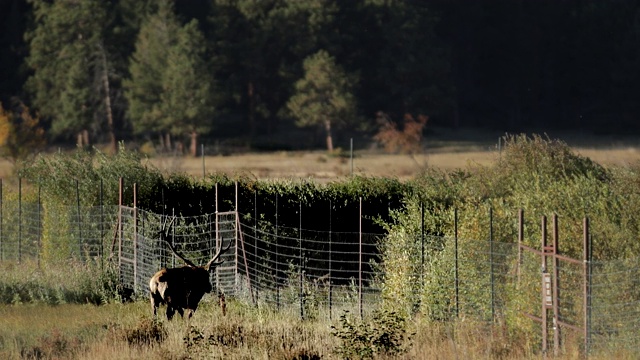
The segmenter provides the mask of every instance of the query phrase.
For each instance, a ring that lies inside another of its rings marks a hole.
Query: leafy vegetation
[[[515,282],[516,260],[513,246],[517,238],[517,215],[520,208],[525,212],[524,243],[537,248],[541,237],[540,216],[560,215],[561,253],[580,260],[582,255],[582,218],[588,215],[592,223],[594,271],[605,271],[609,280],[623,284],[614,268],[630,268],[640,251],[632,240],[640,235],[631,211],[638,207],[638,171],[632,166],[625,168],[605,168],[575,153],[561,141],[535,136],[506,136],[503,151],[491,166],[474,166],[447,174],[430,168],[415,180],[405,183],[390,179],[354,177],[348,181],[323,185],[299,181],[278,182],[214,175],[202,181],[177,174],[164,177],[155,170],[142,166],[138,156],[124,151],[112,156],[78,150],[76,154],[37,159],[22,171],[32,182],[47,184],[45,203],[64,202],[75,196],[67,187],[73,184],[64,178],[70,173],[83,175],[95,185],[97,179],[126,172],[150,188],[140,193],[139,201],[161,210],[163,205],[158,196],[184,214],[212,212],[216,205],[201,199],[215,197],[216,183],[220,209],[235,207],[235,188],[237,180],[239,204],[243,216],[251,219],[255,204],[261,213],[259,227],[266,228],[273,225],[273,209],[278,206],[279,226],[290,222],[293,233],[300,225],[299,205],[304,203],[310,213],[325,211],[330,201],[336,212],[351,210],[360,198],[367,201],[369,227],[380,226],[389,234],[380,243],[380,263],[385,275],[381,280],[383,309],[393,309],[393,314],[380,312],[365,323],[357,324],[343,319],[336,336],[354,347],[340,349],[345,357],[368,357],[403,348],[410,321],[417,318],[429,325],[469,318],[503,327],[500,338],[508,342],[526,340],[526,344],[516,349],[504,349],[493,343],[491,351],[522,354],[535,350],[539,336],[529,320],[525,319],[517,309],[539,308],[539,294],[535,291],[539,278],[539,262],[523,261],[521,265],[526,271]],[[12,271],[5,271],[3,302],[17,304],[30,302],[52,304],[71,302],[107,303],[119,298],[113,274],[98,279],[91,269],[96,265],[78,265],[78,274],[86,270],[91,281],[65,276],[76,285],[43,285],[46,278],[56,283],[55,275],[31,280],[39,271],[16,277]],[[297,303],[302,298],[306,320],[317,321],[318,315],[310,283],[299,284],[299,269],[292,263],[288,271],[290,287],[283,293],[286,301]],[[626,282],[615,290],[594,289],[592,300],[601,308],[614,309],[616,303],[635,304],[638,299],[632,282]],[[210,351],[215,342],[212,330],[195,328],[184,340],[193,353]],[[570,266],[564,266],[564,303],[566,314],[578,313],[581,303],[571,300],[571,289],[580,287],[580,279],[571,276]],[[604,313],[594,313],[594,329],[611,329],[615,320]],[[246,328],[237,328],[223,342],[242,343]],[[454,282],[456,276],[467,283],[459,295]],[[311,215],[309,224],[302,227],[312,230],[319,222]],[[314,349],[304,348],[296,350],[314,357]],[[70,221],[58,215],[58,229]],[[500,257],[482,260],[477,257],[489,253]],[[496,248],[488,251],[490,235]],[[499,271],[488,269],[489,264],[501,267]],[[97,201],[95,197],[87,196],[87,202]],[[489,283],[488,272],[496,276]],[[46,242],[55,236],[44,236]],[[457,296],[464,305],[458,306]]]
[[[375,311],[369,322],[357,322],[346,312],[340,316],[339,327],[332,326],[332,334],[341,340],[341,344],[337,351],[340,356],[345,359],[369,359],[375,356],[397,356],[407,351],[411,345],[411,336],[408,332],[406,320],[403,316],[395,312],[387,310]]]

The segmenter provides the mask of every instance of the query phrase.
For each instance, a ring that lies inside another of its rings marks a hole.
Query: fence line
[[[378,247],[382,234],[308,230],[301,227],[277,227],[260,224],[256,217],[231,212],[176,218],[172,239],[179,251],[195,263],[205,263],[220,246],[232,241],[231,249],[221,257],[226,261],[212,276],[212,283],[227,295],[260,306],[266,306],[306,317],[334,317],[343,310],[368,312],[381,302],[381,284],[385,278]],[[68,206],[42,207],[38,204],[3,201],[0,207],[0,259],[7,262],[44,259],[45,261],[103,259],[123,254],[121,273],[123,284],[146,296],[149,277],[162,267],[180,265],[168,248],[158,241],[157,232],[163,219],[161,215],[138,209],[134,217],[134,208],[111,206],[82,207]],[[474,240],[418,234],[415,240],[427,254],[444,251],[442,244],[457,244],[451,260],[433,263],[438,269],[423,266],[424,271],[410,275],[425,287],[425,279],[437,280],[436,293],[444,302],[422,308],[432,319],[447,320],[456,316],[490,322],[496,318],[540,312],[540,254],[521,251],[515,239],[505,242],[494,239]],[[567,324],[587,324],[590,349],[597,350],[608,346],[634,348],[640,345],[640,258],[590,262],[587,275],[590,290],[586,301],[578,294],[583,272],[582,265],[565,262],[549,265],[549,269],[558,272],[559,320]],[[512,285],[518,288],[519,301],[513,301]],[[583,318],[584,306],[588,308],[589,319]],[[122,226],[118,228],[119,212]]]

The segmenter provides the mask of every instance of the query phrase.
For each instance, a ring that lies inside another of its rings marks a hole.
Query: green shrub
[[[385,310],[376,310],[372,316],[370,322],[354,321],[347,311],[340,316],[339,327],[332,326],[332,334],[342,341],[336,351],[341,357],[347,359],[369,359],[376,355],[387,355],[394,356],[406,352],[411,345],[411,339],[414,334],[408,334],[407,329],[407,323],[405,317],[396,312]]]

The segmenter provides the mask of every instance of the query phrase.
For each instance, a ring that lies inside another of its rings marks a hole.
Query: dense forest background
[[[12,113],[23,114],[26,107],[38,119],[49,141],[61,143],[112,143],[124,139],[150,141],[169,148],[177,140],[196,148],[198,139],[237,139],[256,148],[286,146],[282,136],[299,127],[318,134],[306,147],[323,147],[329,135],[340,136],[344,131],[374,133],[383,119],[400,122],[408,116],[428,116],[430,126],[491,128],[509,132],[548,129],[571,129],[598,134],[623,133],[640,129],[640,102],[640,3],[636,1],[556,0],[427,1],[379,0],[193,0],[189,1],[93,0],[0,0],[0,102]]]

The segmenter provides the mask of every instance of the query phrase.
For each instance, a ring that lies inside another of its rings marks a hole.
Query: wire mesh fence
[[[244,220],[245,216],[231,212],[188,217],[176,216],[169,239],[181,254],[196,264],[204,264],[222,247],[231,246],[220,258],[225,261],[210,277],[217,291],[254,305],[299,315],[304,318],[335,318],[345,310],[364,315],[381,303],[386,276],[380,245],[386,234],[321,231],[290,227],[281,227]],[[122,285],[145,297],[148,293],[148,280],[158,269],[184,265],[158,237],[162,224],[175,214],[163,215],[125,206],[67,207],[44,207],[30,203],[21,204],[4,202],[0,214],[0,259],[8,263],[26,260],[53,261],[112,259],[118,263]],[[540,325],[526,317],[541,317],[543,284],[540,253],[521,251],[515,239],[459,239],[452,237],[419,235],[413,240],[425,249],[419,273],[409,275],[422,291],[417,298],[425,315],[439,321],[466,318],[489,323],[515,319],[536,330]],[[557,272],[557,291],[558,319],[565,325],[560,341],[582,334],[575,329],[587,324],[587,347],[593,351],[610,348],[638,348],[640,342],[640,258],[605,261],[589,261],[586,277],[583,263],[549,261],[547,272]],[[554,334],[554,324],[549,323],[549,342]],[[586,294],[582,291],[586,280],[589,290]],[[424,303],[426,290],[430,300],[429,304]]]

